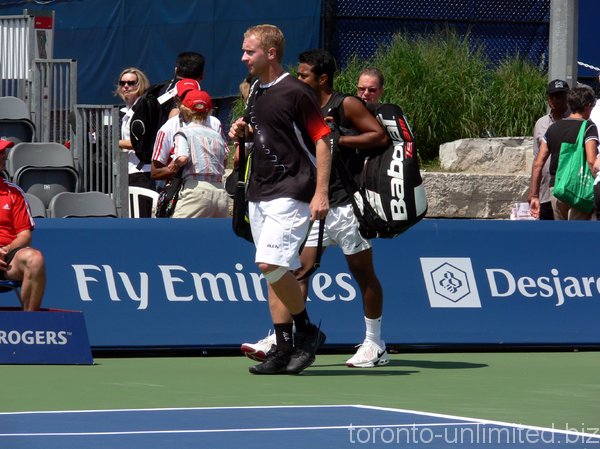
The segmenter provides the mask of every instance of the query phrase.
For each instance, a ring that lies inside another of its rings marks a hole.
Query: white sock
[[[365,316],[366,332],[366,339],[375,343],[381,347],[383,347],[383,344],[381,340],[381,325],[382,317],[374,319],[370,319]]]

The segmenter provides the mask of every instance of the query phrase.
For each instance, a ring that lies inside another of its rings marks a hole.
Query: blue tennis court
[[[334,406],[234,407],[202,408],[61,411],[0,413],[0,449],[15,449],[72,449],[77,448],[102,449],[194,448],[229,449],[240,446],[248,449],[269,447],[294,448],[417,447],[439,448],[446,449],[451,447],[496,448],[512,447],[525,448],[555,447],[559,445],[569,448],[589,448],[600,444],[600,437],[595,430],[553,429],[396,409],[355,405]]]

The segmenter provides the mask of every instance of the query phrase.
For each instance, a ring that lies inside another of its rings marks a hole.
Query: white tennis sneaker
[[[372,367],[385,365],[389,363],[389,357],[384,342],[382,342],[383,347],[381,347],[375,343],[369,340],[365,340],[362,344],[358,346],[358,349],[355,355],[346,361],[346,365],[349,367],[362,368],[372,368]]]
[[[272,346],[276,344],[276,337],[274,332],[272,333],[269,329],[269,334],[264,338],[255,343],[242,343],[241,348],[242,353],[251,359],[261,362],[265,360],[266,354],[268,353]]]

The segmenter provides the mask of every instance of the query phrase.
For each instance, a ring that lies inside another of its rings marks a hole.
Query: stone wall
[[[422,171],[428,202],[428,218],[463,218],[508,219],[515,202],[523,202],[527,200],[533,156],[533,143],[531,137],[514,138],[464,139],[441,145],[439,155],[442,172]],[[226,176],[231,172],[227,169]]]
[[[533,141],[531,137],[464,139],[441,145],[439,155],[442,172],[422,172],[429,205],[427,217],[435,218],[475,218],[508,219],[515,202],[523,202],[527,200],[533,156]]]

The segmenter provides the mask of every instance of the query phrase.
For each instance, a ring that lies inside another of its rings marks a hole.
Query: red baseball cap
[[[0,138],[0,151],[3,151],[14,146],[14,142],[3,139]]]
[[[193,90],[188,92],[181,104],[192,110],[200,112],[209,111],[213,107],[211,98],[206,91]]]
[[[179,80],[176,84],[176,94],[180,99],[187,92],[191,90],[199,90],[200,88],[199,82],[193,79],[187,78]]]

